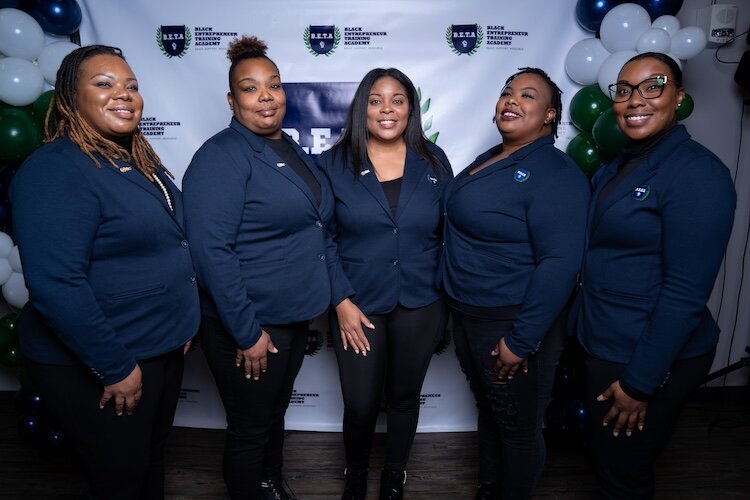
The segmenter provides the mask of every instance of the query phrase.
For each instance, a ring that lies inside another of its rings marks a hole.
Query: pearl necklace
[[[161,190],[167,202],[170,211],[174,212],[174,208],[168,191],[166,187],[156,173],[154,173],[153,176],[155,182]]]

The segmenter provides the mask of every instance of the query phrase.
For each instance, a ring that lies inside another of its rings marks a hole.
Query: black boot
[[[291,498],[284,488],[282,479],[269,479],[264,480],[261,484],[262,496],[262,500],[291,500]]]
[[[392,472],[384,468],[382,471],[381,476],[379,500],[399,500],[403,499],[403,487],[406,481],[406,471]]]
[[[500,484],[496,482],[481,482],[478,486],[477,492],[473,500],[501,500],[501,491]]]
[[[346,468],[344,472],[345,478],[346,480],[344,492],[342,496],[342,500],[365,500],[367,491],[367,485],[368,469],[362,469],[358,470]]]

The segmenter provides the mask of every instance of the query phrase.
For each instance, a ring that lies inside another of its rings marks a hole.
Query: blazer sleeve
[[[342,168],[337,164],[332,164],[333,152],[326,152],[318,157],[317,161],[319,167],[324,174],[334,197],[334,212],[330,220],[327,225],[327,240],[326,259],[331,289],[331,305],[335,307],[348,297],[354,295],[355,291],[342,267],[338,251],[337,239],[338,235],[338,227],[336,222],[335,203],[335,191],[333,191],[333,182],[331,178],[332,173],[331,170],[335,168]]]
[[[545,335],[561,312],[569,299],[582,261],[587,213],[590,194],[587,179],[574,166],[561,166],[557,175],[547,181],[536,194],[527,212],[527,226],[536,261],[536,265],[531,277],[518,315],[514,321],[512,330],[506,338],[506,345],[517,356],[525,358],[538,350]]]
[[[196,153],[183,178],[183,199],[187,232],[194,264],[201,286],[208,292],[216,306],[220,320],[241,348],[245,349],[255,344],[261,335],[261,327],[257,319],[256,308],[248,295],[241,271],[240,260],[234,249],[244,210],[246,185],[249,179],[235,160],[216,144],[206,143]]]
[[[137,364],[134,356],[117,340],[117,336],[99,305],[87,276],[101,216],[100,201],[90,180],[65,154],[55,152],[33,156],[17,173],[11,191],[13,213],[14,235],[18,244],[26,283],[30,292],[30,302],[64,344],[106,385],[119,382],[130,374]],[[92,164],[82,168],[97,168]]]
[[[694,330],[698,327],[723,258],[732,228],[736,201],[736,195],[728,169],[712,155],[704,154],[681,164],[677,173],[663,195],[662,210],[663,243],[661,291],[656,301],[647,330],[641,336],[621,378],[627,385],[647,395],[653,394],[666,378],[668,372]]]

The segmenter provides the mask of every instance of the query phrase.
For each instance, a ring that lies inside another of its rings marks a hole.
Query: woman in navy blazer
[[[541,69],[525,68],[508,79],[497,103],[494,119],[504,142],[482,154],[447,186],[444,198],[446,213],[445,245],[441,271],[452,314],[456,352],[477,401],[480,444],[479,485],[475,499],[529,499],[546,460],[541,421],[549,399],[563,336],[562,312],[572,293],[581,258],[589,191],[586,178],[565,154],[553,146],[561,114],[560,90]]]
[[[254,37],[243,37],[230,44],[227,54],[230,59],[228,103],[234,115],[228,128],[208,139],[195,154],[183,181],[188,234],[201,287],[203,291],[201,333],[204,350],[227,413],[227,438],[224,456],[224,477],[232,499],[289,498],[282,487],[282,459],[285,413],[291,397],[294,381],[303,361],[309,320],[325,311],[329,305],[330,289],[326,260],[327,224],[333,212],[333,199],[323,174],[297,144],[281,130],[286,101],[277,66],[265,55],[266,45]]]
[[[432,355],[445,328],[445,306],[434,279],[440,256],[442,218],[440,200],[444,185],[452,176],[449,162],[441,149],[427,140],[422,133],[420,110],[415,88],[407,76],[395,68],[378,69],[367,72],[355,93],[341,141],[318,159],[332,186],[335,199],[335,220],[332,224],[336,249],[329,262],[335,312],[331,317],[336,352],[345,407],[343,427],[347,462],[344,499],[365,499],[371,445],[383,394],[386,398],[388,425],[386,460],[381,476],[380,499],[402,498],[406,464],[418,422],[420,390]]]
[[[16,174],[11,191],[15,232],[30,298],[18,321],[19,335],[28,370],[47,407],[56,416],[78,451],[90,479],[90,499],[163,499],[163,447],[174,416],[182,379],[183,351],[198,328],[199,312],[196,280],[182,224],[182,205],[179,191],[138,128],[143,106],[136,79],[119,49],[100,45],[78,48],[65,57],[59,70],[47,130],[47,143],[31,155]]]
[[[736,197],[729,171],[716,156],[691,139],[684,127],[677,124],[676,111],[685,96],[680,68],[670,56],[645,52],[628,61],[620,72],[617,83],[610,86],[618,125],[631,141],[621,156],[595,174],[580,292],[577,302],[577,334],[587,354],[587,398],[590,414],[591,445],[602,494],[605,498],[651,499],[654,494],[653,462],[666,445],[679,413],[692,391],[703,383],[713,360],[719,329],[706,306],[731,232]]]

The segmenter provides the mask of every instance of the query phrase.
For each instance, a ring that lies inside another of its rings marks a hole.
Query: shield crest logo
[[[162,52],[169,58],[176,57],[182,57],[186,52],[190,44],[191,38],[191,34],[189,28],[184,25],[177,25],[169,26],[161,25],[157,31],[157,41]]]
[[[306,34],[306,43],[309,49],[317,55],[328,55],[338,44],[337,29],[335,25],[310,25]]]
[[[528,180],[530,176],[530,172],[526,169],[522,168],[520,168],[515,171],[513,176],[515,181],[522,183]]]
[[[483,36],[482,28],[477,24],[453,24],[447,29],[446,36],[447,41],[455,53],[471,55],[475,52],[482,42]]]
[[[637,201],[643,201],[649,196],[650,192],[650,185],[642,185],[635,188],[632,194],[632,198]]]

